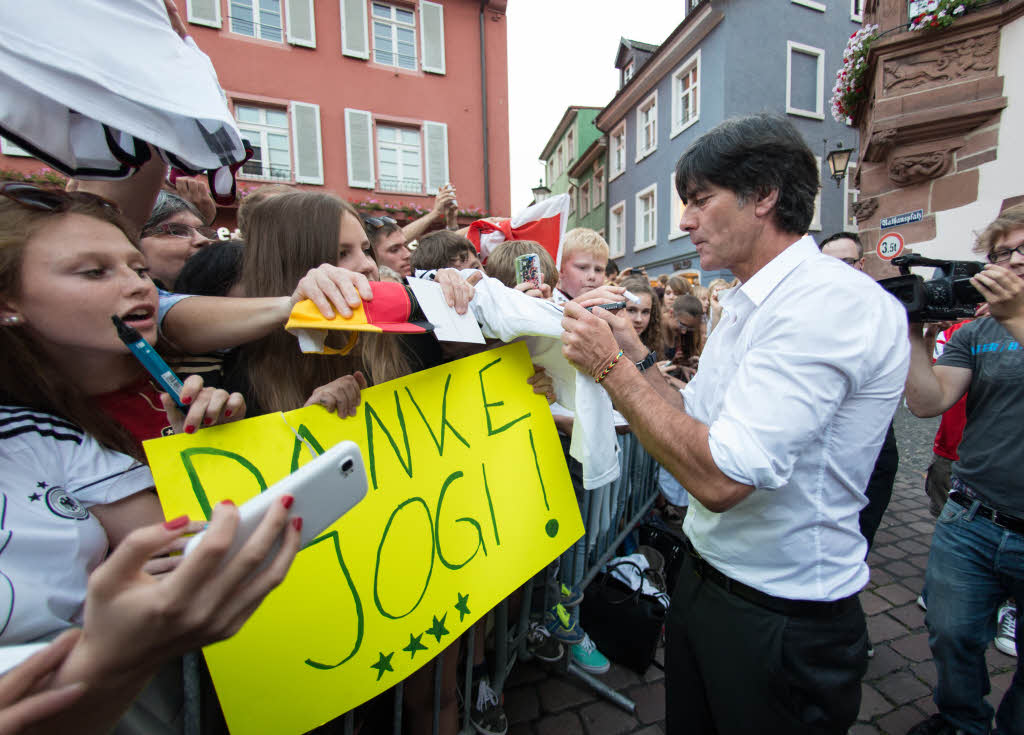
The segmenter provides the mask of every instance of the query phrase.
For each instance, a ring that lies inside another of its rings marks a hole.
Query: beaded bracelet
[[[611,360],[610,364],[606,367],[599,377],[595,378],[595,383],[601,383],[616,365],[621,357],[623,356],[624,352],[620,349],[615,357]]]

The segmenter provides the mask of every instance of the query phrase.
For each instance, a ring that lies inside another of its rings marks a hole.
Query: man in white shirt
[[[685,207],[680,224],[698,252],[703,270],[730,269],[743,285],[722,294],[723,318],[705,347],[697,375],[681,394],[667,386],[657,370],[646,369],[646,351],[624,318],[571,304],[565,307],[563,351],[572,362],[604,385],[646,449],[692,493],[684,531],[694,547],[680,574],[667,622],[666,691],[668,733],[845,733],[856,719],[867,652],[867,626],[856,595],[867,581],[866,544],[857,524],[868,476],[901,393],[908,366],[905,310],[868,277],[819,251],[812,238],[800,236],[811,222],[820,173],[813,155],[791,124],[768,115],[727,120],[694,143],[676,165],[676,185]]]

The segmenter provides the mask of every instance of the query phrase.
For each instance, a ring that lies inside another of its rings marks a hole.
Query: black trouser
[[[867,630],[863,612],[855,598],[847,609],[833,617],[800,617],[783,615],[755,605],[696,573],[694,560],[687,555],[669,608],[666,632],[666,732],[670,735],[844,735],[856,720],[861,700],[861,680],[867,668]]]
[[[875,535],[892,496],[893,486],[899,463],[899,456],[892,421],[888,429],[865,491],[869,503],[860,512],[859,520],[861,533],[867,541],[869,552]]]

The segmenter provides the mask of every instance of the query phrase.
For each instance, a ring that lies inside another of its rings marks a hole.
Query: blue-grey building
[[[841,66],[846,41],[861,25],[861,0],[686,0],[683,20],[659,47],[622,39],[615,63],[620,72],[620,90],[596,118],[596,124],[608,137],[606,240],[619,267],[644,265],[651,276],[683,269],[704,284],[721,273],[704,273],[687,234],[678,229],[681,205],[673,183],[674,166],[683,151],[698,137],[729,117],[760,112],[779,113],[793,122],[820,159],[823,184],[810,234],[818,238],[842,229],[857,230],[851,206],[856,194],[851,189],[855,161],[838,187],[830,176],[824,148],[857,148],[857,129],[835,121],[828,106],[836,70]]]

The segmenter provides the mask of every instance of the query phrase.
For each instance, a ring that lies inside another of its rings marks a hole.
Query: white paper
[[[409,278],[407,281],[428,321],[434,325],[434,334],[439,341],[446,341],[484,344],[485,340],[471,308],[464,314],[460,315],[445,302],[439,283],[417,278]]]

